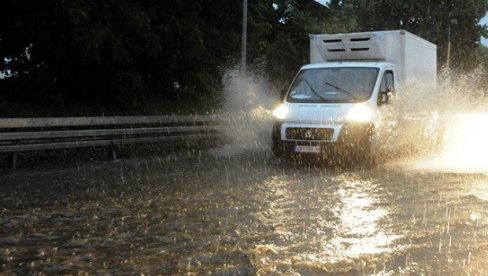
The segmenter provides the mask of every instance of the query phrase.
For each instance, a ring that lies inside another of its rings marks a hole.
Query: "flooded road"
[[[367,274],[484,274],[488,273],[488,176],[481,174],[461,174],[412,169],[403,165],[383,164],[376,168],[339,169],[334,168],[302,166],[278,161],[268,150],[252,149],[233,151],[226,148],[165,157],[157,156],[83,163],[79,165],[66,165],[61,169],[51,166],[13,171],[2,171],[0,177],[0,274],[105,273],[117,274],[124,273],[167,274],[193,273],[240,274]]]

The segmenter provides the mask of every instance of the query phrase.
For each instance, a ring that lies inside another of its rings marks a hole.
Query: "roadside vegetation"
[[[4,117],[167,114],[212,112],[222,107],[223,77],[227,71],[237,66],[240,60],[242,0],[219,0],[207,1],[181,0],[176,1],[118,0],[97,1],[93,0],[47,1],[4,0],[0,12],[0,62],[0,116]],[[479,21],[488,12],[488,2],[484,0],[463,1],[459,0],[399,1],[331,0],[327,7],[310,0],[249,0],[248,23],[248,69],[263,75],[279,90],[286,88],[300,66],[308,61],[308,33],[322,33],[398,29],[405,29],[425,38],[438,45],[439,65],[446,64],[449,29],[451,37],[450,69],[461,72],[477,69],[488,71],[488,49],[480,44],[480,36],[488,36],[488,27],[479,25]]]

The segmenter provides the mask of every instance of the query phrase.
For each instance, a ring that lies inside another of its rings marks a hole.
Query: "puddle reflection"
[[[362,255],[384,253],[393,250],[389,245],[401,236],[387,233],[384,225],[380,225],[383,220],[387,219],[389,212],[380,201],[377,194],[382,192],[377,190],[375,195],[367,191],[372,187],[372,182],[358,181],[354,182],[347,182],[345,186],[337,191],[342,204],[338,205],[334,210],[341,221],[337,228],[337,234],[330,242],[341,249],[337,252],[339,257],[356,258]]]

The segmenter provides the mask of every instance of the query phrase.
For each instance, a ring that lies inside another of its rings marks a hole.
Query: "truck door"
[[[392,70],[388,70],[384,72],[381,83],[377,101],[378,101],[378,106],[385,105],[383,104],[388,104],[392,98],[395,94],[394,78],[394,74]]]

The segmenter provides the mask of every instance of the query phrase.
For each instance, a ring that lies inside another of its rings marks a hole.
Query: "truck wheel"
[[[282,143],[274,143],[273,141],[272,150],[273,154],[277,157],[280,158],[284,157],[284,152]]]
[[[272,133],[272,151],[275,156],[280,158],[284,156],[284,149],[283,144],[281,140],[281,133],[280,135],[282,122],[275,122],[273,126]]]
[[[354,161],[358,164],[364,164],[368,162],[371,155],[371,139],[370,141],[369,137],[364,137],[360,144],[359,142],[358,148],[356,152],[356,157]]]

